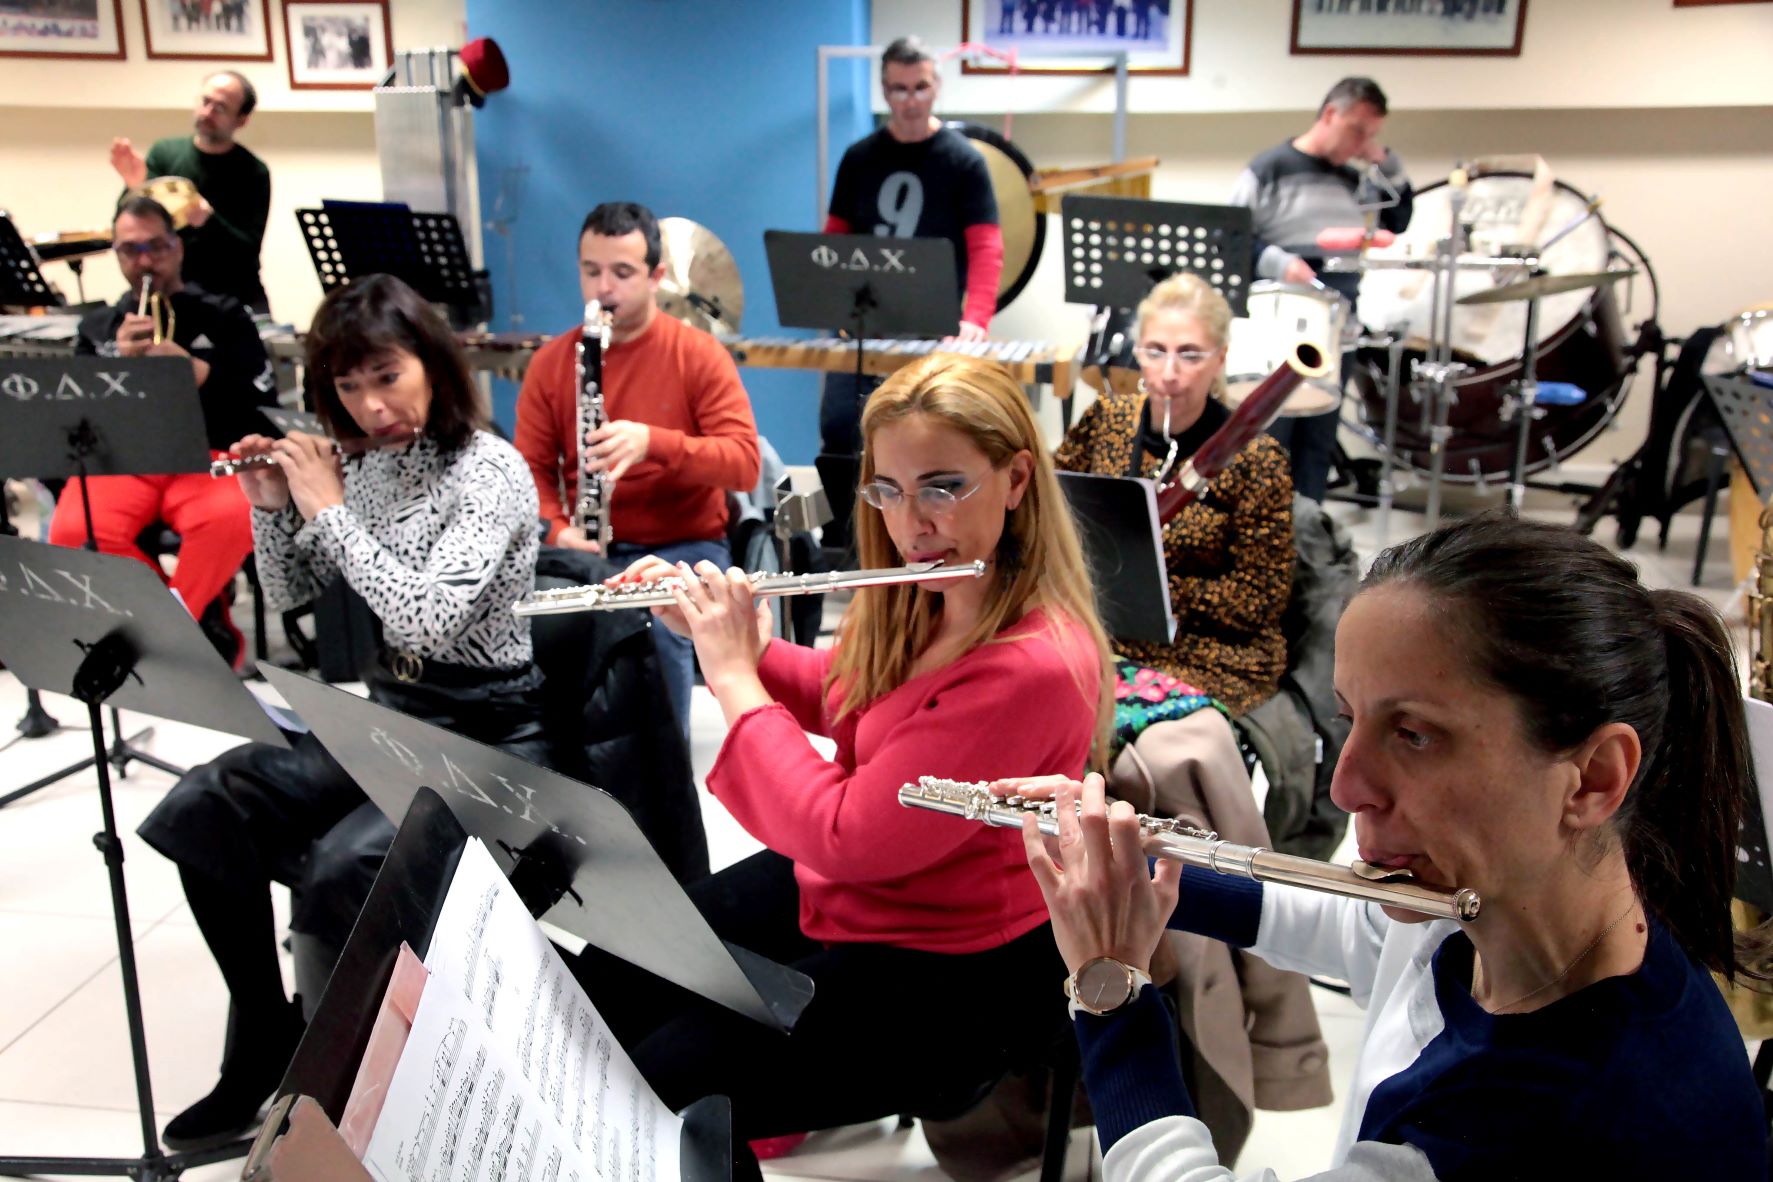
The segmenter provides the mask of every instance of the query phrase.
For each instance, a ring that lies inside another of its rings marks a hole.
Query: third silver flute
[[[1469,888],[1446,888],[1415,882],[1409,872],[1358,862],[1348,867],[1221,840],[1216,833],[1141,814],[1139,818],[1145,854],[1252,880],[1288,885],[1375,903],[1440,918],[1468,921],[1476,919],[1481,907],[1480,894]],[[900,804],[933,810],[998,827],[1021,828],[1022,818],[1033,813],[1043,834],[1058,835],[1057,804],[993,795],[985,785],[927,777],[899,789]]]

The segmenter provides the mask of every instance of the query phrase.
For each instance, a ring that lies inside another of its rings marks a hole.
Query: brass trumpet
[[[176,326],[176,314],[168,297],[159,292],[153,290],[153,275],[145,274],[142,279],[142,285],[138,303],[137,315],[151,317],[153,322],[152,344],[160,344],[173,338]]]
[[[1187,826],[1177,821],[1142,814],[1138,817],[1146,856],[1169,859],[1217,873],[1288,885],[1380,904],[1435,917],[1469,922],[1478,916],[1481,906],[1480,894],[1469,888],[1444,888],[1415,882],[1410,872],[1358,862],[1348,867],[1221,840],[1216,833]],[[1042,833],[1056,837],[1059,830],[1056,802],[994,796],[985,785],[927,777],[901,787],[898,794],[901,805],[932,810],[997,827],[1021,828],[1023,816],[1035,814]]]

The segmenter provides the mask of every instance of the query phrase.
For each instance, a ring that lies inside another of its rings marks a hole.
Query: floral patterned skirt
[[[1229,713],[1221,703],[1184,682],[1164,672],[1115,656],[1116,676],[1114,730],[1110,760],[1117,756],[1122,748],[1132,743],[1145,728],[1153,723],[1181,719],[1203,708],[1216,708],[1229,719]]]

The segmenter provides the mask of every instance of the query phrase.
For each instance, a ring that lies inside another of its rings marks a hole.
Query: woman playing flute
[[[1045,989],[1021,991],[985,1022],[967,1002],[1003,980],[1048,981],[1060,972],[1044,905],[1013,833],[966,827],[898,806],[897,788],[920,775],[980,776],[1006,765],[1074,776],[1083,772],[1108,723],[1108,655],[1072,521],[1022,390],[997,362],[939,354],[902,369],[872,395],[865,410],[856,539],[864,568],[925,561],[989,564],[985,578],[858,588],[839,627],[835,649],[815,650],[770,639],[768,607],[756,604],[744,575],[701,562],[693,572],[649,558],[629,569],[630,577],[683,576],[675,607],[656,610],[666,625],[690,637],[729,729],[707,786],[767,850],[689,889],[718,935],[807,973],[817,990],[791,1035],[780,1035],[594,953],[587,955],[586,986],[664,1102],[674,1107],[715,1092],[732,1097],[736,1143],[960,1103],[1016,1062],[1036,1059],[1063,1018],[1063,999]],[[752,1155],[740,1151],[734,1177],[759,1177]],[[835,756],[820,755],[807,731],[835,739]]]
[[[1050,847],[1024,824],[1026,847],[1069,969],[1077,1034],[1110,1182],[1228,1180],[1176,1065],[1168,1016],[1143,974],[1165,923],[1248,947],[1276,966],[1346,979],[1369,1018],[1326,1180],[1765,1178],[1768,1127],[1740,1036],[1710,973],[1768,979],[1764,933],[1733,935],[1730,912],[1742,802],[1756,787],[1730,640],[1713,610],[1686,592],[1645,589],[1630,565],[1572,530],[1493,515],[1448,526],[1381,554],[1337,630],[1335,686],[1352,729],[1335,772],[1333,796],[1352,815],[1363,860],[1409,870],[1426,883],[1475,887],[1485,904],[1469,924],[1160,864],[1149,873],[1128,805],[1105,806],[1100,782],[999,785],[999,791],[1058,795],[1062,834]]]

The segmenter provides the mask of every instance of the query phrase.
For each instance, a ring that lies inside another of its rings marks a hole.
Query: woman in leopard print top
[[[1206,494],[1187,506],[1164,526],[1165,558],[1178,634],[1171,645],[1116,640],[1117,651],[1132,661],[1182,681],[1221,702],[1235,717],[1273,695],[1286,663],[1281,620],[1290,593],[1293,561],[1292,488],[1287,455],[1267,434],[1258,436],[1228,463]],[[1156,477],[1174,441],[1177,464],[1192,455],[1230,416],[1222,401],[1230,307],[1211,286],[1193,276],[1178,275],[1158,285],[1139,307],[1136,354],[1143,374],[1138,395],[1107,395],[1094,402],[1067,434],[1055,457],[1059,468],[1102,475]]]
[[[266,599],[275,608],[311,602],[336,574],[363,598],[381,623],[382,651],[376,668],[364,671],[371,700],[538,763],[545,762],[540,689],[527,622],[512,616],[511,603],[533,588],[537,546],[537,494],[526,465],[512,446],[481,428],[474,391],[449,327],[411,288],[388,276],[369,276],[326,297],[307,334],[309,397],[335,437],[418,436],[339,463],[325,438],[297,433],[277,440],[251,435],[233,446],[238,455],[270,454],[277,467],[243,470],[240,483],[253,509],[255,548]],[[173,1150],[198,1150],[241,1135],[282,1075],[302,1029],[301,1014],[285,995],[277,954],[269,888],[272,878],[297,886],[290,927],[307,950],[297,961],[331,968],[394,835],[394,828],[311,734],[301,734],[287,748],[247,743],[186,774],[141,826],[141,837],[178,864],[189,907],[230,989],[229,1033],[218,1086],[167,1124],[162,1139]]]

